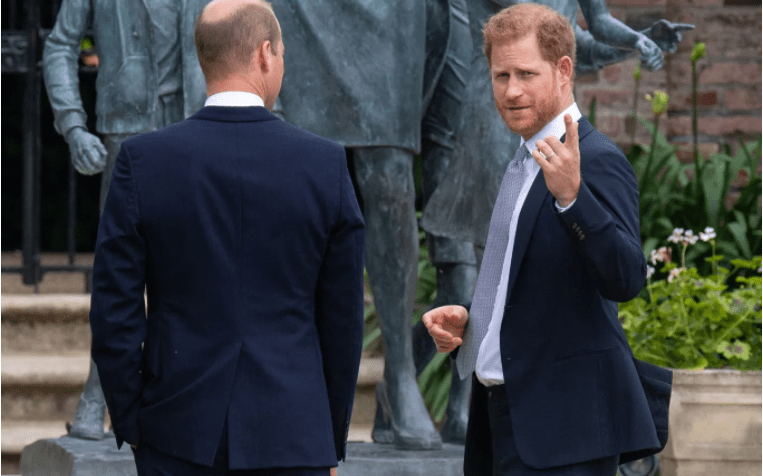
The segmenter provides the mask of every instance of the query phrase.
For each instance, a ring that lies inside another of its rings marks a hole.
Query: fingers
[[[572,120],[571,114],[565,114],[564,118],[566,135],[564,145],[571,151],[577,153],[579,146],[579,140],[578,131],[579,123]]]
[[[422,320],[434,342],[439,352],[451,352],[457,347],[462,344],[462,337],[468,317],[468,312],[461,306],[442,306],[425,313]]]
[[[447,341],[435,340],[435,344],[439,353],[450,353],[462,344],[462,338],[454,338]]]

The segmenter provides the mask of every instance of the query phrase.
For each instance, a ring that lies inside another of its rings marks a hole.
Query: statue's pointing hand
[[[101,172],[105,169],[107,151],[97,136],[88,132],[84,129],[80,127],[76,127],[68,133],[67,137],[70,149],[72,163],[75,169],[80,173],[86,175],[93,175]]]
[[[642,32],[656,43],[660,49],[669,53],[674,53],[677,49],[678,44],[682,39],[681,31],[688,31],[694,29],[694,24],[676,23],[663,19],[656,22],[649,28]]]

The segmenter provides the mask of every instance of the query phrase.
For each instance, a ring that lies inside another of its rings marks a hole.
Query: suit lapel
[[[527,247],[529,243],[536,220],[547,195],[550,194],[546,185],[544,175],[541,169],[537,174],[535,179],[521,209],[517,225],[511,261],[507,293],[506,303],[509,303],[514,284]],[[580,140],[594,129],[586,117],[581,117],[579,121],[578,135]],[[564,142],[566,135],[564,135],[560,138],[560,142]],[[581,167],[583,159],[581,151]]]

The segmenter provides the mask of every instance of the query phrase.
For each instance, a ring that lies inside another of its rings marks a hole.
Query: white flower
[[[692,230],[685,230],[683,238],[681,243],[685,245],[690,244],[695,244],[699,238],[695,235],[694,235]]]
[[[670,236],[667,240],[668,241],[673,243],[677,243],[681,242],[683,233],[684,233],[684,229],[680,228],[675,228]]]
[[[646,278],[649,279],[652,277],[655,271],[655,268],[651,266],[647,265],[647,271]]]
[[[679,268],[675,268],[671,270],[670,271],[668,275],[667,280],[669,283],[673,281],[685,268],[681,267]]]
[[[650,259],[653,265],[655,265],[659,262],[670,262],[671,260],[672,250],[667,247],[661,247],[657,249],[650,252]]]
[[[702,241],[706,242],[716,237],[716,233],[712,227],[706,227],[704,231],[699,233],[699,237]]]

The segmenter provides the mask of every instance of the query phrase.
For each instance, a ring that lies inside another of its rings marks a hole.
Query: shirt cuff
[[[576,197],[572,202],[569,203],[566,207],[562,207],[559,203],[558,200],[555,200],[555,205],[558,212],[558,213],[562,213],[564,212],[573,206],[577,199]]]

